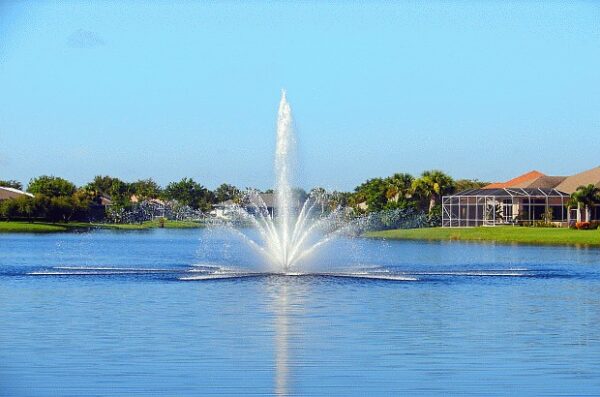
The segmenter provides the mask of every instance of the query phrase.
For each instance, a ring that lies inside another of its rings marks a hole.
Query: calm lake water
[[[321,274],[313,276],[256,275],[268,267],[239,241],[209,230],[156,230],[140,232],[96,232],[76,234],[0,235],[0,396],[164,396],[229,395],[375,396],[402,395],[600,395],[600,249],[517,246],[460,243],[392,242],[362,239],[337,241],[303,268]]]

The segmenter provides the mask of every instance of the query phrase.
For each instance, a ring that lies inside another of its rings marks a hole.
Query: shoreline
[[[0,234],[15,233],[64,233],[94,230],[105,230],[134,231],[158,229],[161,228],[158,220],[148,221],[138,224],[123,224],[101,223],[72,222],[64,223],[37,222],[17,221],[0,221]],[[204,223],[192,221],[178,221],[166,220],[163,229],[188,229],[201,228],[206,227]]]
[[[481,242],[504,244],[516,244],[538,246],[579,246],[600,247],[600,230],[578,230],[562,228],[496,226],[492,227],[452,228],[446,228],[396,229],[364,233],[364,237],[392,240],[433,241],[448,241]]]
[[[505,244],[514,244],[538,246],[584,246],[600,248],[600,230],[577,230],[562,228],[496,226],[497,227],[443,228],[395,229],[380,231],[367,232],[362,237],[374,239],[420,241],[452,241]],[[147,231],[161,228],[158,220],[134,224],[91,223],[81,222],[55,223],[44,222],[8,221],[0,221],[0,234],[39,233],[68,233],[98,230],[129,231]],[[194,229],[207,227],[204,223],[193,221],[178,221],[166,220],[163,229]]]

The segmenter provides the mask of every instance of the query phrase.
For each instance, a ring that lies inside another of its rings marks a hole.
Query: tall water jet
[[[288,273],[297,271],[296,267],[299,262],[331,239],[332,235],[344,229],[347,225],[342,218],[343,212],[338,208],[326,214],[321,213],[317,216],[313,213],[316,205],[321,203],[319,197],[310,196],[300,207],[293,188],[296,140],[294,134],[291,108],[287,100],[286,93],[283,89],[278,110],[274,167],[275,173],[275,206],[270,210],[259,192],[252,190],[248,191],[241,203],[234,206],[235,219],[225,224],[254,249],[265,257],[277,273]],[[251,224],[258,231],[260,241],[247,234],[244,228],[236,228],[238,219],[246,225]]]
[[[290,228],[292,213],[292,187],[291,183],[294,170],[293,166],[295,151],[295,143],[294,132],[292,126],[292,118],[291,109],[287,99],[285,90],[282,89],[278,112],[276,141],[275,166],[276,183],[275,188],[277,213],[279,234],[281,241],[281,262],[286,273],[289,269],[290,241],[291,232]]]

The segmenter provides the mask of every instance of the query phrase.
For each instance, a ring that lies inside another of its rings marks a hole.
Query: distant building
[[[583,186],[592,184],[600,189],[600,166],[599,166],[568,177],[561,182],[556,188],[556,189],[566,193],[571,194],[575,192],[579,186]],[[600,204],[591,209],[590,217],[591,216],[590,220],[596,221],[600,221]],[[572,208],[569,213],[569,221],[578,217],[577,210],[576,208]],[[581,217],[580,213],[579,217]]]
[[[102,206],[108,206],[112,205],[112,199],[111,197],[103,193],[99,195],[97,199],[99,205]]]
[[[579,186],[591,184],[595,185],[596,187],[600,187],[600,166],[591,169],[568,177],[559,183],[555,188],[566,193],[571,194],[576,191]]]
[[[139,204],[137,203],[145,202],[157,205],[161,205],[164,206],[166,202],[162,200],[157,198],[141,198],[134,194],[133,193],[130,197],[130,202],[134,204]]]
[[[229,219],[235,213],[236,207],[241,206],[248,214],[257,214],[263,207],[272,217],[276,212],[276,193],[259,193],[255,200],[246,200],[240,204],[235,203],[233,200],[229,200],[213,205],[213,210],[209,213],[213,216],[218,218]],[[292,201],[292,211],[299,212],[303,204],[300,197],[294,197]]]
[[[577,216],[577,210],[566,208],[571,195],[579,186],[591,184],[600,187],[600,166],[592,169],[570,176],[550,176],[534,170],[514,178],[508,181],[490,184],[480,189],[472,189],[456,193],[442,198],[442,227],[490,226],[499,225],[530,224],[542,221],[550,222],[563,226],[570,224]],[[600,220],[600,206],[596,206],[591,213],[591,220]]]
[[[227,200],[220,203],[213,205],[213,210],[209,213],[214,217],[224,219],[230,219],[235,212],[236,204],[233,200]]]
[[[243,208],[250,214],[255,214],[259,212],[261,208],[265,208],[270,215],[273,216],[275,212],[275,207],[276,197],[275,193],[259,193],[257,199],[246,202],[243,204]]]
[[[3,200],[15,198],[26,196],[30,197],[34,197],[31,193],[25,192],[18,189],[7,187],[0,187],[0,200]]]

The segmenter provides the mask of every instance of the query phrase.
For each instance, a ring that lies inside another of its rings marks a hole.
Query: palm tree
[[[390,201],[398,203],[402,199],[409,198],[412,191],[412,184],[415,178],[411,175],[406,173],[396,173],[390,177],[386,178],[386,181],[388,185],[386,192],[386,198]]]
[[[443,195],[451,193],[454,191],[454,181],[452,178],[441,171],[437,170],[433,170],[429,171],[426,171],[421,174],[421,177],[413,181],[412,186],[412,190],[416,195],[429,200],[429,212],[431,212]]]
[[[600,189],[592,184],[589,184],[585,186],[579,186],[575,192],[571,196],[571,205],[576,203],[577,207],[577,222],[581,222],[581,210],[583,206],[586,215],[584,220],[589,223],[591,214],[591,207],[596,204],[600,203]]]
[[[320,187],[315,187],[308,193],[309,197],[313,199],[316,203],[320,205],[321,211],[322,215],[325,211],[326,206],[329,204],[329,199],[327,192],[324,188]]]

